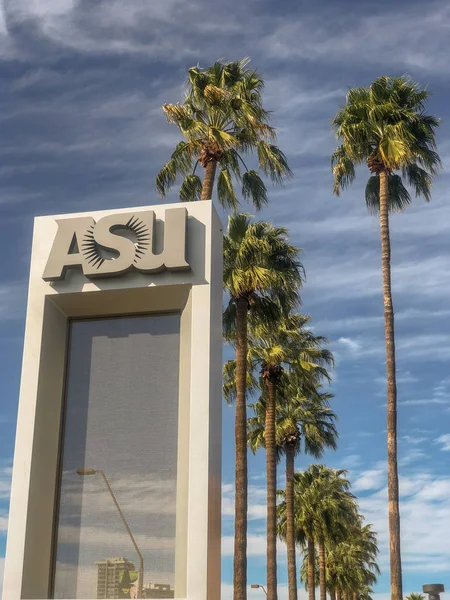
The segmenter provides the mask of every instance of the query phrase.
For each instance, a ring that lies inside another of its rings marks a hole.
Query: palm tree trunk
[[[294,469],[295,447],[293,443],[286,443],[286,489],[285,493],[286,501],[286,535],[287,551],[288,573],[288,593],[289,600],[297,600],[297,583],[296,560],[295,535],[295,521],[294,498]]]
[[[308,555],[308,600],[315,600],[315,551],[314,542],[308,539],[307,545]]]
[[[387,382],[387,427],[388,473],[388,502],[390,545],[390,562],[391,600],[402,600],[402,574],[400,540],[399,486],[398,481],[397,452],[397,398],[394,323],[394,313],[391,290],[391,252],[389,222],[389,205],[388,174],[385,170],[380,173],[380,225],[382,256],[382,269],[385,331]]]
[[[329,592],[330,598],[330,600],[337,600],[336,590],[332,589],[331,588]]]
[[[216,171],[217,161],[213,159],[210,159],[205,168],[205,173],[202,188],[201,196],[201,200],[211,200],[212,198],[213,189]]]
[[[235,428],[235,451],[236,455],[235,472],[235,527],[234,550],[234,600],[246,600],[247,594],[247,510],[248,506],[247,489],[248,484],[247,461],[247,422],[246,399],[247,349],[247,329],[248,303],[246,298],[239,298],[236,302],[236,401]]]
[[[320,600],[327,600],[326,595],[326,568],[325,547],[322,539],[319,543],[319,570],[320,592]]]
[[[266,383],[268,392],[268,396],[266,406],[266,429],[265,433],[266,455],[267,502],[267,596],[268,600],[277,600],[277,571],[276,548],[277,527],[276,504],[276,460],[275,418],[276,402],[276,384],[268,378]]]
[[[342,600],[342,594],[340,589],[337,589],[336,592],[336,600]]]
[[[358,600],[358,594],[357,592],[353,592],[352,595],[352,600]]]

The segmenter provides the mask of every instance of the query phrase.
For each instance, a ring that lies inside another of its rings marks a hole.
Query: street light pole
[[[425,584],[422,589],[424,593],[428,594],[428,600],[440,600],[440,593],[445,591],[444,586],[443,584]]]
[[[79,476],[89,476],[97,474],[101,475],[120,516],[134,547],[139,558],[138,582],[137,597],[139,598],[143,598],[143,584],[144,566],[143,557],[138,547],[132,532],[126,519],[119,505],[114,493],[106,476],[103,470],[99,469],[77,469],[76,471]]]
[[[251,584],[250,588],[251,587],[253,589],[257,589],[261,588],[267,597],[267,592],[264,586],[259,584]]]

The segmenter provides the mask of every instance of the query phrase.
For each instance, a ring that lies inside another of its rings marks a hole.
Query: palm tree
[[[276,132],[269,124],[269,114],[262,106],[263,79],[260,74],[248,67],[249,59],[226,63],[217,62],[205,70],[195,67],[189,69],[185,101],[181,104],[164,104],[163,109],[169,123],[177,125],[184,138],[176,147],[170,159],[157,175],[156,186],[158,192],[163,198],[175,182],[178,175],[183,177],[180,193],[180,201],[211,200],[218,166],[217,187],[217,196],[220,203],[235,210],[239,204],[233,182],[233,177],[241,186],[242,197],[250,200],[257,209],[267,203],[267,189],[258,171],[247,167],[243,157],[256,152],[260,170],[276,184],[282,183],[291,173],[285,156],[275,144]],[[204,168],[203,183],[196,173],[198,164]]]
[[[286,540],[287,546],[289,600],[297,600],[297,580],[294,499],[294,467],[295,455],[299,453],[303,446],[303,452],[318,458],[322,456],[325,448],[330,447],[336,449],[337,432],[334,423],[337,417],[329,407],[329,401],[333,395],[316,389],[307,397],[300,388],[303,382],[294,371],[291,375],[285,375],[279,390],[276,412],[276,434],[278,455],[280,459],[283,452],[286,457],[286,486],[285,490],[286,508],[286,533],[280,537]],[[255,415],[249,419],[249,445],[254,452],[259,448],[265,446],[266,395],[264,393],[257,403],[252,405]],[[320,345],[321,337],[316,343]]]
[[[329,351],[314,345],[314,335],[305,328],[310,319],[300,314],[288,314],[277,325],[260,322],[253,327],[250,335],[251,341],[249,348],[251,370],[259,368],[263,387],[266,394],[265,437],[267,501],[267,591],[269,600],[277,600],[277,572],[276,549],[277,526],[276,483],[277,446],[276,441],[276,405],[277,391],[285,370],[302,372],[304,379],[317,382],[321,377],[327,377],[328,373],[323,365],[332,365],[332,356]]]
[[[336,544],[332,542],[327,544],[326,552],[327,568],[327,585],[331,595],[342,597],[342,593],[351,600],[357,600],[369,590],[371,585],[376,584],[376,576],[380,573],[376,560],[378,552],[377,539],[370,525],[362,525],[363,518],[359,515],[353,526],[348,528],[346,538]]]
[[[295,495],[295,532],[297,542],[307,546],[307,587],[310,600],[314,600],[316,577],[315,573],[316,549],[318,549],[320,594],[321,600],[326,600],[326,568],[325,547],[327,540],[336,540],[344,537],[347,529],[354,521],[356,517],[356,510],[354,498],[349,491],[350,484],[345,477],[347,471],[341,470],[334,470],[322,465],[312,464],[305,472],[297,472],[294,477]],[[278,510],[278,525],[281,535],[286,533],[287,512],[286,501],[281,501]]]
[[[267,222],[252,222],[248,215],[236,214],[229,217],[227,234],[224,238],[224,287],[230,299],[224,314],[224,327],[225,339],[235,344],[236,360],[227,362],[224,368],[225,383],[224,388],[225,397],[236,402],[235,429],[235,507],[234,596],[235,600],[245,599],[247,566],[247,422],[246,397],[247,377],[251,377],[247,367],[248,311],[253,315],[253,320],[274,318],[282,310],[288,310],[299,302],[298,291],[302,283],[303,267],[298,259],[300,250],[289,243],[286,229],[276,227]]]
[[[308,539],[306,542],[306,552],[304,552],[303,559],[300,569],[300,580],[304,583],[309,599],[315,599],[315,589],[320,585],[319,576],[319,559],[317,549],[314,544],[314,542]],[[301,543],[302,547],[305,546],[305,540],[303,537],[299,537],[299,543]],[[330,599],[332,599],[330,594]]]
[[[358,600],[373,600],[373,590],[371,586],[364,586],[360,591],[358,595]]]
[[[366,163],[371,174],[366,190],[366,201],[370,209],[379,211],[381,240],[387,375],[387,435],[391,594],[392,600],[402,600],[402,581],[397,453],[397,400],[394,325],[394,313],[391,289],[391,251],[389,221],[389,213],[403,210],[410,202],[410,196],[401,178],[406,181],[416,194],[430,201],[432,180],[442,164],[436,151],[435,130],[439,124],[438,119],[425,113],[424,108],[430,93],[406,77],[380,77],[367,88],[363,87],[350,89],[345,102],[333,120],[333,126],[341,143],[333,155],[334,192],[336,196],[355,179],[355,166]],[[390,194],[393,185],[397,189],[397,194]]]

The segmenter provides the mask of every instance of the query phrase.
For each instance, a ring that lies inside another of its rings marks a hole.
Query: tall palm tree
[[[316,381],[328,375],[325,367],[332,363],[332,353],[314,344],[314,335],[306,327],[310,317],[291,313],[285,317],[276,325],[259,322],[251,329],[249,351],[252,370],[259,368],[262,384],[266,395],[265,435],[267,502],[267,592],[269,600],[277,600],[277,571],[276,548],[277,528],[276,483],[277,450],[276,437],[276,405],[277,391],[284,372],[301,371],[305,380]]]
[[[295,456],[303,449],[304,453],[319,458],[327,447],[336,448],[337,432],[335,426],[336,416],[329,407],[329,401],[333,395],[316,389],[311,392],[306,385],[307,397],[301,388],[303,381],[295,372],[285,377],[279,390],[276,412],[276,433],[277,447],[279,459],[284,452],[286,459],[286,485],[285,489],[286,513],[286,530],[281,537],[286,540],[287,547],[289,600],[297,600],[297,580],[294,497],[294,468]],[[266,395],[263,394],[257,403],[253,405],[254,416],[249,419],[249,445],[254,452],[261,447],[265,447],[265,433]]]
[[[321,600],[326,600],[326,569],[325,546],[327,541],[331,539],[337,540],[345,536],[345,531],[354,521],[356,517],[356,508],[354,498],[349,491],[350,484],[345,477],[347,471],[341,470],[334,470],[322,465],[312,464],[305,472],[297,472],[294,477],[295,495],[295,530],[297,542],[307,546],[307,587],[310,600],[314,600],[315,596],[316,573],[315,566],[317,549],[318,555],[320,594]],[[287,513],[286,501],[282,501],[278,508],[278,525],[281,535],[286,531]]]
[[[156,186],[158,193],[164,197],[180,174],[183,178],[180,193],[180,201],[207,200],[212,198],[217,166],[219,170],[217,178],[217,196],[220,203],[235,210],[239,204],[233,182],[233,177],[241,186],[242,197],[251,200],[257,209],[267,203],[267,190],[259,171],[270,177],[274,183],[279,184],[291,173],[285,156],[275,144],[276,132],[269,124],[269,114],[262,106],[263,79],[260,74],[248,67],[248,58],[227,63],[218,62],[203,70],[197,66],[189,69],[186,94],[183,104],[165,104],[163,108],[167,121],[177,126],[184,138],[176,147],[170,159],[157,175]],[[259,170],[249,169],[244,160],[245,155],[257,154]],[[204,170],[203,182],[195,172],[199,163]]]
[[[302,396],[293,395],[293,389],[283,404],[278,423],[286,457],[286,503],[287,517],[286,536],[288,559],[288,574],[289,600],[297,600],[297,575],[295,545],[294,475],[295,469],[294,462],[295,456],[300,450],[301,441],[303,437],[305,452],[317,458],[322,456],[325,448],[336,448],[337,433],[334,423],[336,416],[325,404],[333,395],[314,391],[311,398],[307,399]]]
[[[342,597],[342,593],[352,600],[357,600],[374,584],[379,573],[379,568],[376,560],[378,553],[377,538],[370,525],[362,525],[363,520],[360,515],[353,527],[347,528],[347,537],[336,544],[332,542],[327,544],[326,550],[327,568],[327,585],[331,597],[336,596]]]
[[[233,343],[236,351],[235,361],[228,361],[224,368],[225,383],[224,388],[225,397],[236,401],[235,430],[235,512],[234,565],[234,600],[246,599],[247,555],[247,432],[246,390],[248,373],[247,356],[248,316],[250,311],[254,321],[262,318],[266,321],[276,318],[282,310],[287,311],[299,302],[298,292],[303,279],[303,268],[299,258],[300,250],[289,243],[287,230],[262,221],[253,222],[248,215],[236,214],[229,217],[227,233],[224,238],[224,288],[229,296],[229,302],[224,314],[224,329],[225,339]]]
[[[425,113],[425,105],[430,93],[406,77],[380,77],[367,88],[363,87],[350,89],[345,102],[333,120],[333,126],[341,143],[333,155],[334,192],[336,196],[355,179],[355,166],[366,163],[372,175],[366,187],[366,201],[370,209],[379,211],[381,237],[387,380],[387,439],[391,594],[392,600],[402,600],[402,581],[397,453],[397,399],[394,324],[394,313],[391,289],[391,251],[389,221],[389,213],[403,210],[410,202],[410,196],[401,178],[412,188],[417,196],[423,196],[426,201],[430,201],[432,180],[441,166],[440,158],[436,151],[435,131],[439,123],[438,119]],[[393,185],[398,193],[389,195]]]

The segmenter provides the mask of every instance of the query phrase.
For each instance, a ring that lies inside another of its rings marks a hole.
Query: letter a
[[[77,218],[57,220],[58,229],[53,244],[44,272],[43,277],[44,281],[55,281],[64,279],[67,269],[76,266],[86,267],[85,257],[80,252],[82,240],[88,228],[94,226],[95,222],[92,217],[81,217]]]

